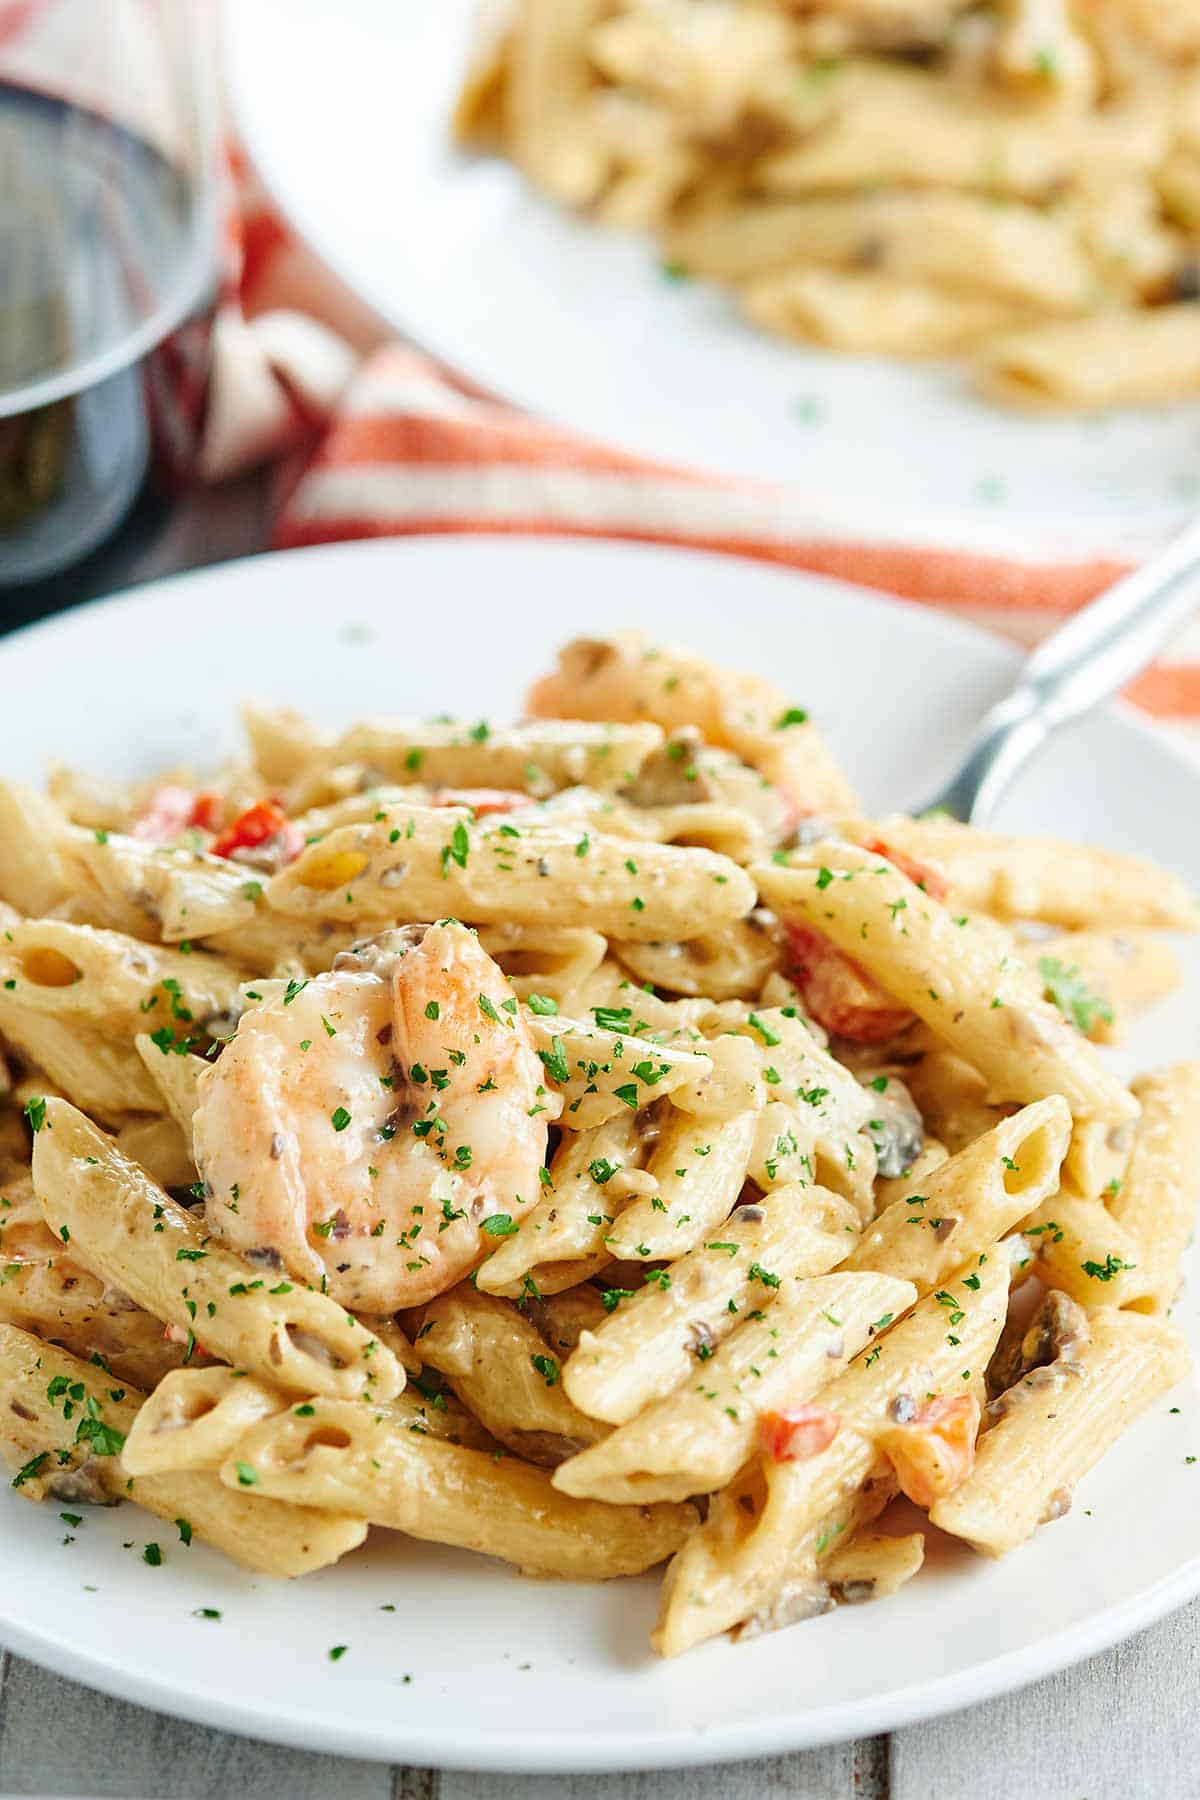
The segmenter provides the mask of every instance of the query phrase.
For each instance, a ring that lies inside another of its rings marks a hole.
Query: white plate
[[[1191,1385],[1161,1401],[1083,1486],[1075,1511],[1001,1566],[944,1543],[910,1589],[870,1610],[850,1609],[737,1648],[720,1641],[671,1664],[653,1661],[646,1646],[657,1581],[573,1587],[521,1581],[496,1564],[382,1535],[341,1566],[292,1585],[251,1578],[132,1507],[88,1514],[69,1545],[56,1507],[36,1509],[0,1491],[0,1636],[16,1650],[134,1701],[297,1745],[404,1762],[500,1769],[618,1769],[761,1755],[876,1731],[988,1696],[1107,1646],[1200,1591],[1196,1514],[1200,1421]],[[508,714],[557,641],[577,631],[642,620],[728,660],[784,677],[796,700],[814,709],[874,807],[916,801],[944,771],[979,711],[1003,689],[1015,658],[1011,649],[933,614],[783,571],[659,549],[538,542],[416,540],[269,556],[154,585],[48,622],[0,643],[5,771],[36,779],[52,756],[123,776],[234,746],[236,697],[250,690],[337,723],[367,712]],[[1194,830],[1200,777],[1126,713],[1108,712],[1048,749],[1005,807],[1005,822],[1148,851],[1200,877]],[[1195,957],[1190,992],[1164,1005],[1133,1047],[1143,1063],[1197,1052]],[[164,1567],[142,1562],[147,1540],[163,1544]],[[221,1609],[220,1623],[193,1616],[203,1606]]]
[[[293,223],[335,270],[391,323],[482,386],[552,420],[660,460],[773,481],[794,481],[823,513],[863,524],[868,496],[874,528],[904,534],[915,511],[925,532],[984,534],[1020,519],[1044,532],[1073,523],[1093,543],[1165,525],[1196,499],[1200,404],[1095,419],[1024,418],[975,399],[963,370],[838,357],[776,341],[749,329],[717,288],[665,280],[651,244],[569,216],[529,191],[506,163],[458,155],[447,141],[447,123],[465,57],[475,0],[257,0],[226,5],[227,68],[238,121],[258,166]]]

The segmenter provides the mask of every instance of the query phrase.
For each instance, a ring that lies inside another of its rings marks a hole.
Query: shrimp
[[[423,1303],[455,1284],[479,1261],[490,1238],[483,1228],[499,1215],[507,1231],[538,1199],[551,1107],[526,1022],[502,973],[472,932],[454,921],[391,932],[336,959],[334,968],[247,1012],[217,1062],[202,1075],[193,1131],[209,1230],[266,1271],[281,1271],[327,1292],[347,1308],[385,1314]]]

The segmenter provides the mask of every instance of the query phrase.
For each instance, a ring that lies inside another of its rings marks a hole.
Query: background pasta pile
[[[1163,932],[1194,927],[1194,899],[1173,876],[1136,860],[1048,841],[994,837],[940,818],[867,819],[807,713],[769,684],[632,635],[573,642],[531,693],[524,725],[363,723],[339,733],[260,705],[248,707],[249,762],[201,782],[184,770],[132,787],[57,768],[46,795],[0,782],[0,1438],[26,1498],[136,1502],[256,1570],[293,1576],[337,1560],[375,1525],[503,1558],[526,1573],[596,1579],[667,1565],[654,1648],[669,1656],[732,1628],[751,1633],[893,1591],[921,1568],[924,1531],[877,1528],[897,1494],[985,1555],[1003,1555],[1069,1508],[1073,1487],[1133,1419],[1190,1367],[1170,1310],[1192,1225],[1200,1155],[1200,1064],[1181,1064],[1124,1085],[1094,1049],[1178,980]],[[388,995],[453,965],[470,975],[393,1032]],[[401,1162],[430,1176],[400,1224],[383,1197]],[[514,1073],[454,1090],[455,1074],[494,1042]],[[511,1131],[456,1142],[463,1111],[480,1119],[520,1096]],[[524,1193],[504,1189],[504,1161],[527,1134],[540,1163]],[[308,1193],[300,1225],[269,1212],[277,1193]],[[355,1141],[371,1162],[348,1198]]]
[[[1165,401],[1200,387],[1200,13],[1188,0],[810,0],[516,0],[485,8],[478,53],[459,103],[455,128],[463,142],[502,150],[540,190],[608,225],[653,231],[667,278],[708,277],[731,286],[747,319],[767,330],[839,350],[905,356],[969,355],[989,395],[1014,404],[1090,407]]]

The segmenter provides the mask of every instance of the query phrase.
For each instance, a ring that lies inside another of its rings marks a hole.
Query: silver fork
[[[1023,765],[1055,730],[1080,718],[1138,674],[1187,622],[1200,603],[1200,522],[1196,521],[1156,556],[1071,617],[1029,656],[1013,689],[983,717],[955,775],[917,811],[940,810],[963,822],[984,823]]]

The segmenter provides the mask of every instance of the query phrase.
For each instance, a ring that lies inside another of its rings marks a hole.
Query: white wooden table
[[[0,1662],[0,1800],[8,1796],[68,1796],[72,1800],[457,1800],[1200,1800],[1200,1600],[1122,1647],[1012,1696],[881,1738],[756,1763],[609,1777],[484,1776],[385,1766],[296,1752],[182,1723],[102,1696],[5,1654]],[[91,591],[101,592],[262,546],[266,484],[252,480],[200,496],[174,516],[166,530],[113,549],[101,563]],[[463,1650],[463,1705],[469,1707],[472,1680],[468,1647]],[[31,615],[17,606],[0,609],[0,629]],[[70,599],[91,598],[90,583],[72,582]]]
[[[385,1766],[291,1751],[182,1723],[99,1695],[8,1655],[0,1666],[0,1795],[116,1797],[120,1800],[481,1800],[1026,1800],[1185,1800],[1200,1795],[1200,1601],[1118,1649],[1029,1689],[955,1715],[880,1738],[768,1761],[712,1768],[606,1777],[487,1776]],[[463,1653],[463,1704],[470,1706],[470,1654]]]

